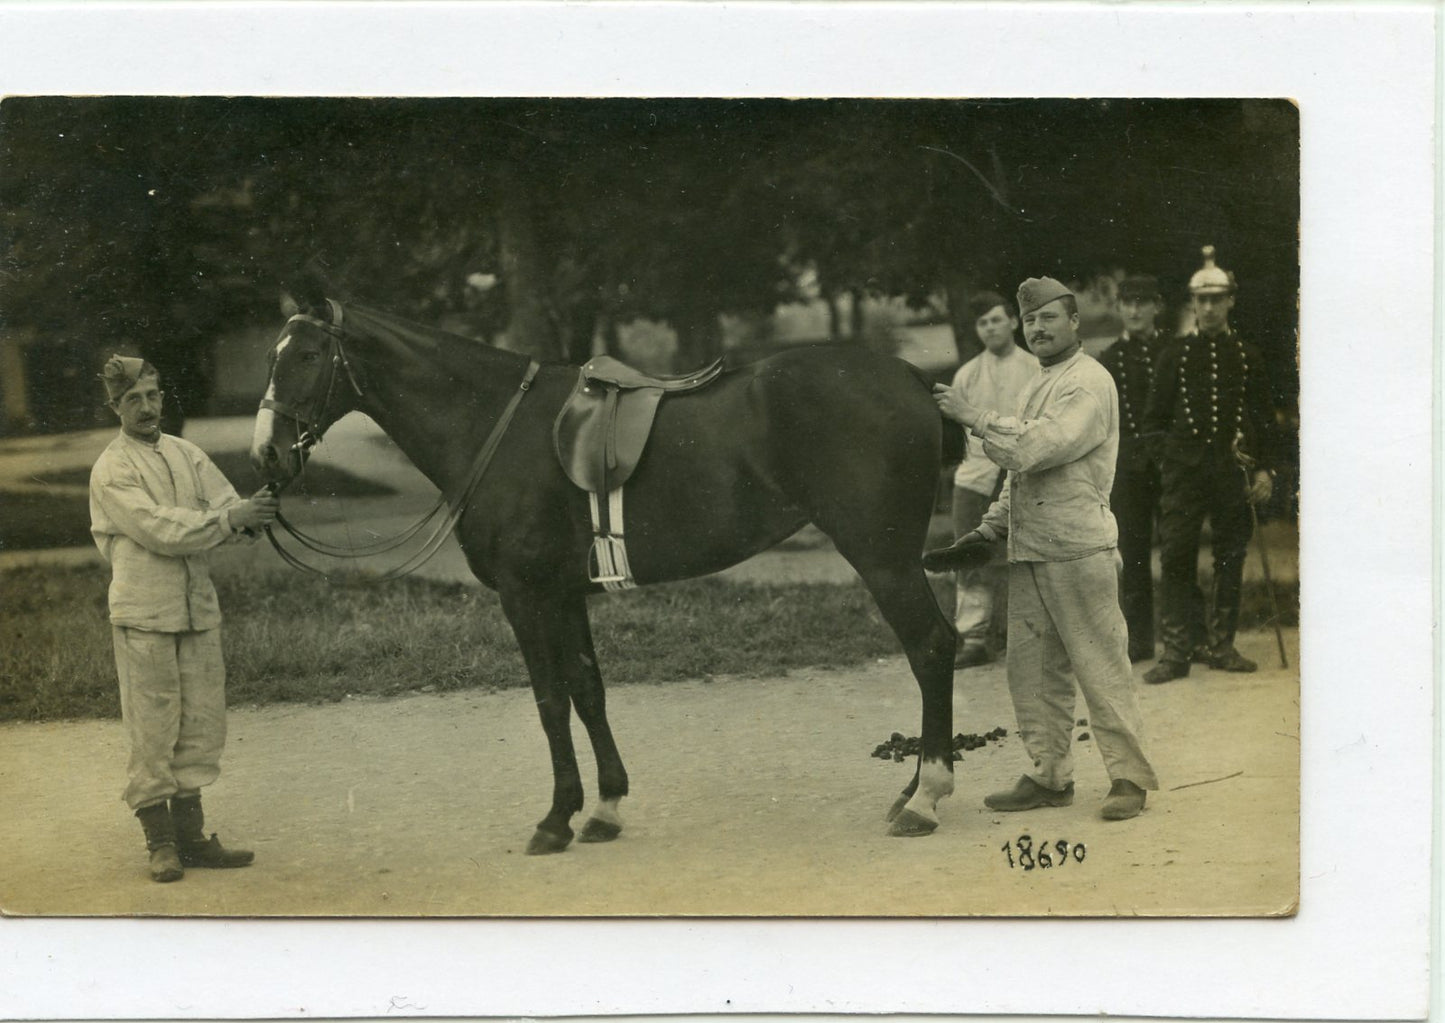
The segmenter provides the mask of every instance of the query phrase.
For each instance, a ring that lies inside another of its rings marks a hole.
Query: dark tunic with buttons
[[[1159,469],[1144,438],[1145,415],[1159,355],[1168,344],[1168,337],[1161,332],[1152,337],[1132,336],[1126,332],[1099,357],[1115,381],[1120,407],[1120,440],[1116,474],[1110,500],[1119,530],[1119,550],[1123,565],[1120,581],[1120,601],[1128,629],[1131,660],[1152,658],[1155,649],[1152,556],[1154,525],[1159,512],[1161,486]]]
[[[1273,469],[1278,457],[1273,412],[1260,351],[1228,329],[1213,335],[1187,334],[1166,345],[1155,368],[1154,387],[1144,416],[1143,432],[1160,461],[1162,489],[1160,522],[1163,659],[1186,662],[1197,645],[1232,645],[1237,625],[1244,558],[1253,526],[1246,492],[1250,476],[1235,457],[1234,446],[1254,460],[1256,469]],[[1210,518],[1214,578],[1212,606],[1206,630],[1203,595],[1197,584],[1197,562],[1203,520]]]

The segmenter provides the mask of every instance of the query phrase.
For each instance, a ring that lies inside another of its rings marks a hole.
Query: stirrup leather
[[[628,560],[623,529],[623,490],[619,486],[608,493],[605,514],[596,492],[589,492],[589,504],[594,537],[588,560],[589,581],[600,584],[608,591],[618,591],[637,587]]]

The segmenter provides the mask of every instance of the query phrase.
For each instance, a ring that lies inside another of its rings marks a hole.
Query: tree
[[[71,336],[99,346],[131,344],[177,367],[185,411],[203,406],[208,346],[226,324],[274,315],[277,282],[318,267],[339,296],[442,322],[540,357],[583,361],[594,343],[637,316],[666,320],[677,330],[684,368],[718,352],[721,314],[763,318],[813,280],[831,302],[850,295],[854,322],[833,335],[858,337],[862,298],[901,298],[920,306],[945,296],[963,356],[976,344],[964,299],[979,286],[1011,292],[1016,281],[1039,272],[1080,281],[1125,268],[1156,273],[1177,302],[1202,244],[1213,243],[1242,282],[1238,324],[1266,348],[1282,402],[1294,394],[1298,200],[1298,113],[1285,101],[601,100],[398,100],[165,98],[18,98],[0,102],[0,223],[5,242],[0,308],[7,328],[33,330],[40,344]]]

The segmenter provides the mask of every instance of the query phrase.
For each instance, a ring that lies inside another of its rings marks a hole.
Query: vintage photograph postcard
[[[505,916],[1274,916],[1297,910],[1299,812],[1299,109],[1291,100],[365,99],[6,97],[0,115],[13,274],[6,284],[6,718],[6,803],[18,810],[0,903],[15,914]],[[86,865],[55,884],[49,834],[89,833]],[[39,788],[32,768],[75,746],[96,752]],[[912,871],[971,883],[893,889],[900,856]]]
[[[1334,570],[1307,542],[1339,534],[1338,506],[1310,495],[1342,416],[1306,400],[1309,382],[1353,371],[1308,309],[1328,284],[1307,243],[1334,230],[1308,203],[1310,131],[1340,112],[1283,76],[1252,88],[1113,86],[1077,87],[760,89],[355,89],[19,87],[0,94],[0,793],[0,910],[12,923],[321,919],[516,926],[558,921],[929,924],[999,920],[1286,925],[1308,910],[1303,727],[1344,663],[1309,656],[1347,623],[1307,613],[1310,575]]]

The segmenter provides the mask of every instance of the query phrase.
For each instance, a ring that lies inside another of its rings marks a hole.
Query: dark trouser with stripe
[[[1160,526],[1163,659],[1188,663],[1192,650],[1204,641],[1213,646],[1232,644],[1237,627],[1244,560],[1253,528],[1242,469],[1228,457],[1208,456],[1196,463],[1171,458],[1166,454],[1162,466],[1162,492]],[[1210,520],[1213,567],[1212,607],[1207,631],[1204,622],[1204,599],[1196,578],[1202,525],[1206,516]]]
[[[1155,649],[1154,604],[1152,561],[1152,550],[1155,521],[1160,509],[1161,479],[1158,466],[1148,463],[1141,469],[1119,469],[1111,495],[1111,509],[1118,525],[1118,547],[1123,565],[1120,580],[1120,602],[1128,630],[1128,646],[1130,658],[1137,659],[1152,657]]]

